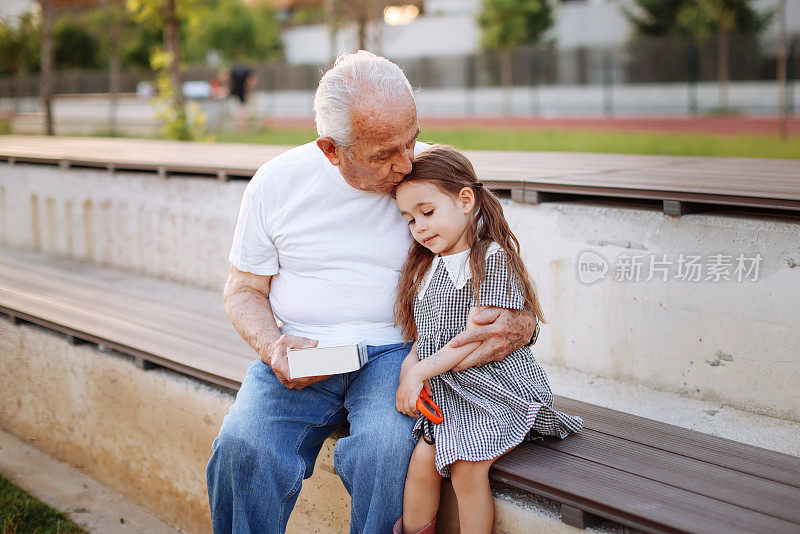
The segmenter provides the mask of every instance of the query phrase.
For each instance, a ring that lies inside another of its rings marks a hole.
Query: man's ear
[[[327,158],[332,165],[337,166],[340,164],[341,159],[339,149],[335,144],[332,138],[328,137],[323,137],[316,140],[317,145]]]
[[[459,193],[458,199],[462,205],[462,209],[464,213],[470,213],[475,206],[476,196],[475,198],[475,193],[472,188],[468,187],[464,187]]]

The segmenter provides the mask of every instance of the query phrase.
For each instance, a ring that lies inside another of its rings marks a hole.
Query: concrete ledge
[[[65,513],[77,524],[90,532],[109,534],[141,533],[160,534],[174,534],[179,531],[165,523],[148,511],[115,493],[74,467],[54,459],[48,455],[7,432],[0,430],[0,473],[45,503]]]
[[[30,324],[14,325],[3,319],[0,324],[2,374],[0,384],[3,400],[0,409],[0,426],[61,460],[83,468],[86,473],[116,492],[150,510],[167,522],[190,532],[209,532],[208,507],[205,489],[204,466],[210,454],[210,446],[232,399],[230,395],[163,370],[145,371],[138,369],[130,358],[99,350],[94,345],[71,345],[64,336]]]

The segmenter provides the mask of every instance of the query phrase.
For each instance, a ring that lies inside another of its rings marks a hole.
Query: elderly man
[[[334,465],[352,499],[351,532],[388,533],[401,513],[404,480],[413,445],[411,431],[414,421],[394,408],[401,363],[411,348],[394,325],[393,306],[398,275],[412,241],[406,224],[388,193],[410,171],[419,132],[412,88],[400,68],[385,59],[363,51],[341,56],[321,80],[313,103],[319,139],[286,152],[260,168],[245,190],[230,256],[231,268],[225,290],[226,307],[230,321],[261,358],[251,363],[236,399],[214,443],[206,474],[214,532],[283,532],[304,480],[310,476],[323,441],[340,425],[349,421],[350,433],[335,444]],[[534,318],[525,311],[489,310],[477,321],[485,326],[459,336],[461,344],[483,339],[482,348],[461,364],[462,368],[501,358],[528,341],[533,332]],[[288,372],[287,349],[363,342],[368,345],[368,361],[360,370],[340,375],[292,379]]]

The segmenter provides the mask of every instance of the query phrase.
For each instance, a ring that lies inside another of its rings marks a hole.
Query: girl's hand
[[[400,375],[399,379],[401,383],[403,379],[408,372],[418,361],[418,354],[416,350],[416,343],[415,343],[408,355],[401,364]]]
[[[401,378],[396,397],[396,407],[399,412],[414,417],[418,417],[419,413],[416,407],[416,403],[423,386],[423,380],[418,376],[413,367],[404,374]]]

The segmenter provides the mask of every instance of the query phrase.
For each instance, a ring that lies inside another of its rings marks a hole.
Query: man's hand
[[[281,334],[271,308],[269,297],[272,276],[257,275],[243,271],[231,266],[224,292],[224,297],[227,315],[237,331],[242,337],[256,352],[262,361],[271,367],[282,384],[291,389],[300,389],[330,377],[328,376],[309,377],[292,380],[289,373],[287,354],[287,348],[311,348],[317,345],[318,341],[306,338]]]
[[[536,323],[535,316],[526,310],[512,310],[500,308],[485,308],[471,318],[472,325],[465,331],[454,337],[450,342],[452,346],[459,347],[472,342],[483,342],[470,355],[453,368],[454,373],[474,366],[480,366],[488,362],[501,360],[515,350],[528,343],[534,331]]]
[[[260,355],[262,361],[271,367],[279,381],[285,386],[290,389],[300,390],[307,386],[326,379],[333,375],[296,378],[298,379],[291,379],[289,371],[287,351],[291,348],[312,348],[317,346],[318,341],[303,337],[293,336],[284,334],[268,347],[268,353]]]

